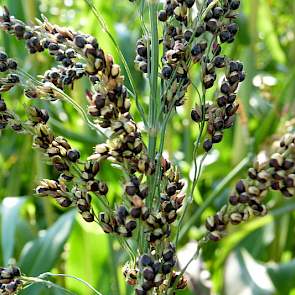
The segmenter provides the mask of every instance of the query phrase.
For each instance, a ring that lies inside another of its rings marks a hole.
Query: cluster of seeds
[[[209,232],[209,239],[216,241],[221,239],[228,224],[238,224],[249,219],[252,216],[264,216],[267,212],[266,206],[262,202],[264,198],[269,190],[279,190],[285,197],[289,198],[295,196],[295,132],[285,134],[280,140],[275,142],[274,146],[274,150],[266,162],[260,163],[256,161],[254,166],[248,170],[248,178],[240,180],[236,183],[235,190],[231,195],[229,199],[229,205],[223,207],[221,211],[206,220],[206,227]]]
[[[52,83],[57,87],[64,90],[65,86],[73,86],[73,83],[77,80],[81,79],[85,74],[85,66],[81,63],[78,62],[69,67],[60,66],[56,68],[53,68],[45,72],[43,79],[43,83],[47,81]]]
[[[200,62],[202,67],[202,76],[203,88],[206,90],[213,87],[217,78],[217,69],[224,69],[224,75],[216,99],[212,105],[196,106],[192,111],[191,116],[193,120],[198,123],[203,121],[207,121],[207,130],[208,136],[203,143],[203,147],[206,152],[210,151],[214,144],[218,143],[223,139],[223,130],[232,127],[236,113],[238,109],[238,105],[236,102],[236,92],[240,83],[244,81],[245,77],[245,73],[243,70],[243,64],[238,61],[234,61],[227,57],[221,54],[222,49],[221,44],[225,42],[230,43],[233,41],[235,36],[238,31],[238,27],[234,20],[236,16],[235,10],[239,8],[240,1],[226,1],[221,5],[217,4],[211,7],[212,1],[207,1],[207,14],[204,19],[204,23],[199,24],[196,31],[198,37],[208,34],[212,35],[212,45],[209,49],[206,40],[201,40],[194,45],[191,51],[193,62]],[[206,49],[211,50],[211,54],[206,54]]]
[[[155,250],[151,252],[151,254],[142,254],[137,262],[137,269],[132,269],[128,268],[123,272],[126,278],[130,285],[137,285],[135,291],[137,295],[146,295],[151,289],[155,288],[158,290],[169,290],[177,281],[176,289],[185,289],[187,281],[177,273],[173,271],[173,267],[175,266],[176,262],[176,255],[175,257],[176,250],[174,244],[167,242],[163,248],[162,252],[156,254]],[[142,279],[139,281],[138,274],[139,272],[142,273]]]
[[[136,46],[136,51],[135,64],[138,70],[139,70],[144,73],[147,73],[148,71],[148,46],[150,49],[150,40],[146,40],[143,38],[139,40],[138,39]],[[149,54],[150,56],[150,51]]]
[[[36,189],[36,193],[40,196],[49,196],[53,197],[57,201],[60,206],[65,207],[69,207],[72,203],[71,199],[69,196],[69,192],[66,186],[61,182],[53,180],[45,179],[43,179],[40,183],[38,187]]]
[[[0,294],[4,295],[8,295],[17,294],[18,292],[22,287],[22,282],[20,278],[21,274],[20,269],[14,266],[13,266],[5,268],[1,267],[0,270]]]
[[[14,71],[17,70],[17,66],[18,66],[16,61],[8,57],[6,53],[2,51],[0,51],[0,73],[4,73],[6,77],[0,78],[0,93],[6,92],[13,88],[15,86],[20,82],[20,79],[18,75],[10,71]]]
[[[0,50],[0,73],[3,73],[4,77],[0,77],[0,130],[5,129],[9,125],[13,130],[17,132],[22,131],[22,127],[17,118],[12,112],[8,110],[7,106],[1,94],[7,92],[20,83],[20,79],[18,75],[12,72],[17,69],[17,65],[16,61],[8,57],[6,53]]]
[[[193,32],[190,25],[188,22],[188,16],[195,2],[194,0],[177,1],[175,0],[167,0],[164,5],[164,9],[160,11],[158,16],[159,20],[164,23],[163,32],[163,48],[164,53],[162,59],[162,70],[161,75],[167,90],[163,98],[167,110],[172,101],[174,106],[181,106],[184,102],[184,98],[186,90],[190,83],[188,76],[189,63],[190,59],[190,44],[193,38]]]

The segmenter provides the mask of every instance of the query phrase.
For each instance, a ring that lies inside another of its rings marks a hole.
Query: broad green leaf
[[[65,244],[70,234],[75,215],[75,211],[73,210],[63,215],[47,230],[37,239],[26,244],[21,254],[19,265],[24,273],[31,276],[35,276],[44,272],[46,272],[52,269],[59,258]]]
[[[9,259],[13,257],[15,241],[15,233],[17,224],[19,220],[19,212],[21,207],[27,199],[24,197],[8,197],[3,200],[1,208],[1,226],[2,246],[3,264],[6,265],[9,263]]]
[[[275,286],[278,292],[278,294],[287,294],[290,290],[295,288],[295,259],[294,259],[290,261],[290,262],[282,264],[275,264],[268,266],[267,271]]]
[[[248,252],[244,251],[237,251],[229,256],[225,268],[224,276],[225,288],[225,294],[230,295],[242,294],[261,295],[269,295],[273,294],[275,289],[271,280],[270,279],[265,266],[256,262]]]
[[[112,280],[111,276],[106,276],[105,273],[112,274],[116,269],[115,265],[111,268],[109,264],[110,259],[109,254],[108,238],[106,234],[102,232],[98,225],[93,223],[91,224],[86,224],[83,222],[77,222],[74,227],[73,232],[69,241],[69,251],[66,269],[66,273],[81,278],[89,283],[98,290],[104,294],[112,294],[110,291]],[[77,281],[66,277],[66,285],[77,294],[89,294],[89,289]]]

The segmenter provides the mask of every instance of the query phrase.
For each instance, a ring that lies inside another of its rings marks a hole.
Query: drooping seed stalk
[[[249,163],[252,157],[253,156],[249,155],[240,162],[225,178],[221,181],[210,195],[205,199],[204,203],[199,206],[195,212],[190,218],[187,223],[185,223],[181,229],[179,236],[179,241],[181,241],[187,233],[190,228],[194,225],[196,221],[198,221],[202,213],[212,204],[215,199],[228,185]]]
[[[147,127],[148,122],[147,122],[145,114],[143,108],[140,103],[138,95],[135,87],[135,83],[130,69],[126,60],[117,42],[111,33],[108,29],[106,24],[102,16],[97,10],[95,6],[92,1],[93,0],[83,0],[88,4],[99,23],[104,32],[106,33],[111,40],[114,45],[126,71],[131,87],[132,87],[133,95],[132,95],[135,99],[136,105],[139,112],[143,121],[145,126]]]

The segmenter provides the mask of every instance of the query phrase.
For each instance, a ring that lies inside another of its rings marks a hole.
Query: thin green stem
[[[86,286],[90,289],[96,294],[98,295],[102,295],[103,294],[98,291],[92,286],[88,283],[82,279],[72,275],[62,274],[55,274],[48,272],[47,272],[38,276],[38,278],[43,279],[47,277],[61,277],[70,278],[76,280],[80,282]]]
[[[120,290],[120,286],[119,281],[117,267],[118,264],[116,260],[116,254],[114,250],[114,239],[113,237],[109,235],[108,237],[108,241],[110,254],[110,269],[114,269],[112,277],[113,279],[114,284],[112,290],[113,288],[113,294],[117,294],[119,295],[121,294]]]
[[[157,140],[157,125],[158,107],[160,104],[158,100],[158,63],[159,55],[158,32],[158,28],[157,11],[158,3],[155,1],[149,1],[149,11],[151,27],[151,55],[149,61],[148,61],[150,65],[149,70],[150,92],[148,124],[149,128],[148,153],[150,160],[155,160]],[[151,207],[153,200],[153,196],[150,192],[147,201],[148,207]],[[155,176],[150,176],[148,181],[150,185],[151,188],[154,182]]]

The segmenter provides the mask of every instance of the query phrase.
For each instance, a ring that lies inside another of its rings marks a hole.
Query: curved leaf
[[[37,239],[33,241],[26,244],[21,254],[19,265],[24,273],[31,276],[35,276],[41,273],[46,272],[52,269],[59,258],[65,244],[71,232],[72,227],[75,215],[75,211],[73,210],[63,215],[41,236]]]

